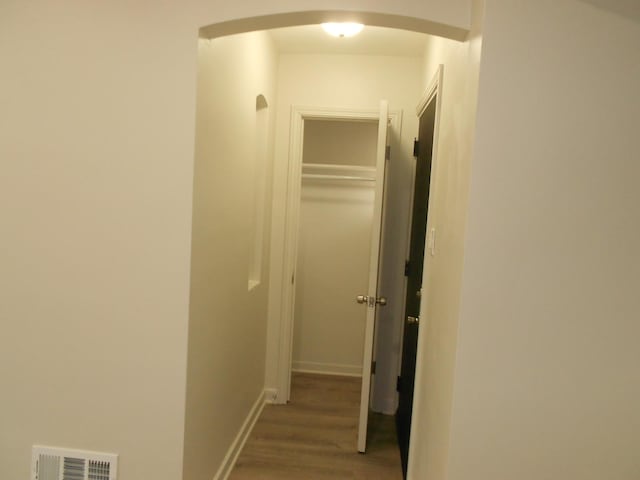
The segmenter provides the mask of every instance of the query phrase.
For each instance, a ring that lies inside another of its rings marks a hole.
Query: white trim
[[[433,78],[432,78],[431,82],[423,94],[416,108],[416,113],[418,118],[420,118],[426,109],[428,105],[433,98],[437,93],[441,93],[442,86],[444,65],[443,64],[439,64]]]
[[[343,164],[331,164],[309,163],[303,163],[302,168],[304,173],[324,173],[334,175],[356,175],[360,174],[367,175],[372,178],[375,178],[375,174],[376,170],[375,166],[363,166]]]
[[[379,403],[380,408],[373,410],[377,413],[380,413],[385,415],[394,416],[397,411],[397,399],[395,395],[393,396],[384,398]]]
[[[285,212],[284,243],[282,262],[283,267],[279,285],[270,286],[280,291],[280,311],[278,343],[278,356],[276,378],[277,403],[282,404],[287,403],[290,398],[293,332],[293,308],[295,300],[295,279],[299,218],[302,160],[304,132],[304,120],[360,121],[365,122],[377,122],[379,118],[379,109],[356,109],[292,106],[291,113],[291,121],[289,157],[287,168],[287,191]],[[399,132],[401,116],[401,111],[389,111],[389,118],[393,130]]]
[[[232,471],[239,456],[257,421],[261,414],[266,403],[266,391],[262,391],[255,402],[245,420],[241,428],[226,454],[221,465],[212,480],[226,480]]]
[[[371,167],[346,165],[320,164],[302,163],[302,180],[307,182],[312,181],[319,181],[330,182],[339,184],[346,181],[349,186],[352,186],[355,181],[358,185],[371,187],[376,178],[376,171],[375,167]]]
[[[276,404],[277,402],[277,390],[274,388],[266,388],[264,393],[265,397],[265,403],[268,404]]]
[[[434,127],[434,140],[432,158],[431,179],[435,178],[433,174],[436,159],[437,147],[437,135],[439,131],[439,124],[442,95],[442,87],[444,64],[439,64],[431,81],[421,97],[416,107],[416,114],[419,120],[425,111],[428,105],[435,95],[438,94],[436,109],[436,117]],[[409,261],[410,253],[412,224],[413,220],[412,215],[412,211],[414,199],[414,188],[416,171],[414,163],[411,180],[411,186],[409,220],[407,225],[405,261]],[[406,299],[408,283],[405,276],[404,281],[401,316],[404,317],[406,309]],[[400,341],[400,349],[397,366],[397,376],[401,375],[402,354],[403,346]],[[403,317],[400,327],[399,338],[403,340],[404,332],[404,319]],[[397,407],[398,398],[396,398],[396,409]],[[432,191],[430,189],[430,199],[432,195]],[[425,247],[425,255],[428,253]]]
[[[428,202],[427,225],[427,232],[431,230],[433,210],[432,202],[436,195],[437,185],[436,181],[439,156],[439,141],[443,91],[443,75],[444,65],[440,64],[416,111],[420,117],[437,94],[436,101],[430,184],[430,190]],[[422,398],[430,393],[426,391],[426,386],[421,384],[420,380],[424,368],[427,328],[428,319],[426,317],[427,305],[429,300],[428,296],[423,296],[420,308],[420,327],[418,331],[418,340],[416,358],[415,384],[412,408],[411,431],[416,433],[423,422],[421,416],[424,412],[414,409],[421,402]],[[408,455],[407,478],[413,478],[413,473],[417,459],[415,453],[414,434],[410,438]],[[422,285],[427,285],[426,276],[430,264],[427,244],[430,235],[426,235]]]
[[[292,371],[303,373],[311,373],[327,375],[347,376],[358,377],[362,377],[362,366],[360,365],[337,364],[320,362],[298,361],[293,361],[292,366]]]

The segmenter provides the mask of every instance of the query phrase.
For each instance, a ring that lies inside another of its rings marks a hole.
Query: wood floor
[[[287,405],[266,405],[228,480],[323,480],[327,479],[338,480],[346,479],[363,480],[403,480],[393,417],[376,414],[370,416],[367,454],[357,453],[357,424],[360,394],[360,378],[294,373],[292,381],[291,402]]]

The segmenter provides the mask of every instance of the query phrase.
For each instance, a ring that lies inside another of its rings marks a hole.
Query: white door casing
[[[287,403],[290,398],[295,292],[295,278],[298,244],[299,221],[304,124],[305,120],[380,121],[380,109],[352,109],[292,106],[291,115],[291,130],[287,182],[287,191],[284,236],[284,244],[281,250],[282,254],[272,257],[272,262],[283,265],[281,276],[273,281],[271,288],[279,293],[278,298],[279,307],[273,310],[279,311],[277,330],[277,354],[276,385],[270,396],[270,402],[278,404]],[[401,111],[389,111],[388,118],[392,129],[399,134],[401,125]]]

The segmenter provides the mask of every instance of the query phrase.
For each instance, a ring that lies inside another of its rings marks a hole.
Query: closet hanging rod
[[[361,181],[374,182],[375,178],[366,177],[360,176],[333,175],[325,174],[302,174],[303,179],[331,180],[357,181]]]

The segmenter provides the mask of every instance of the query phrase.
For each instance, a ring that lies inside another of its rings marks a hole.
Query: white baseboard
[[[276,404],[277,402],[278,391],[274,388],[266,388],[265,391],[265,403],[270,404]]]
[[[362,367],[358,365],[350,365],[326,363],[301,361],[293,361],[292,366],[292,371],[304,373],[313,373],[329,375],[351,376],[358,377],[362,377]]]
[[[397,410],[397,403],[395,398],[386,398],[381,401],[376,402],[374,401],[371,409],[375,412],[380,413],[387,415],[395,415]]]
[[[262,391],[252,407],[241,428],[224,458],[222,464],[213,478],[213,480],[226,480],[230,474],[249,436],[265,405],[265,391]]]

